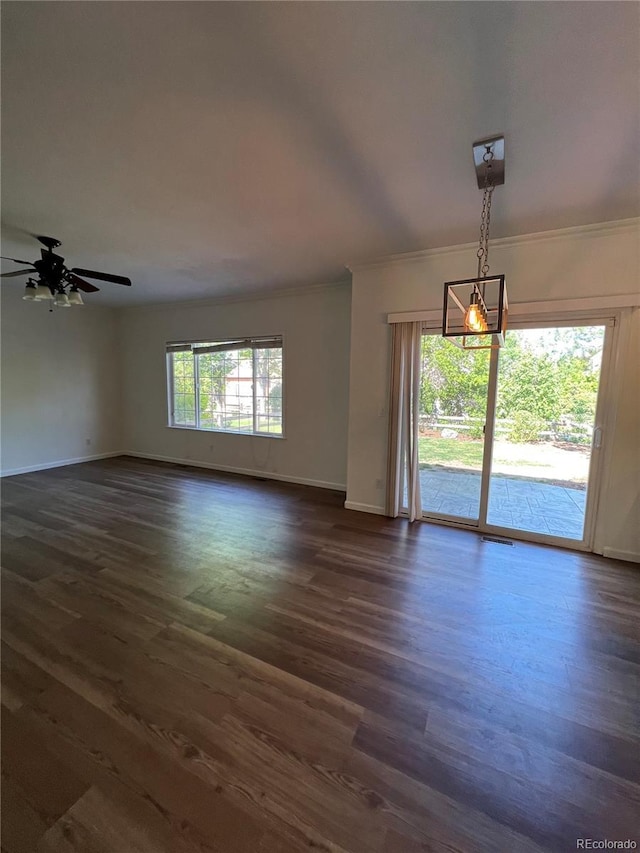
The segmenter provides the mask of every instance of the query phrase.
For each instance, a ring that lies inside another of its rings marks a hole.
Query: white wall
[[[350,285],[344,284],[250,300],[212,304],[176,304],[128,309],[122,312],[123,386],[125,421],[124,447],[128,452],[307,483],[344,488],[346,483],[350,306]],[[167,426],[167,399],[165,343],[172,340],[224,339],[236,336],[284,335],[284,439],[171,428]]]
[[[376,484],[385,482],[388,421],[387,402],[389,378],[390,331],[387,322],[388,313],[441,309],[444,282],[475,275],[475,245],[421,253],[354,269],[352,285],[352,303],[347,504],[364,510],[379,511],[384,505],[384,489]],[[491,247],[491,271],[506,273],[510,303],[640,294],[639,272],[640,268],[638,219],[600,227],[591,227],[496,241]],[[640,501],[638,428],[639,418],[637,368],[630,343],[631,333],[638,335],[637,317],[619,356],[619,369],[625,371],[628,379],[616,402],[618,411],[614,435],[606,437],[613,444],[610,476],[605,478],[606,487],[596,533],[603,550],[640,553],[634,526],[640,519],[632,517]],[[624,502],[626,517],[617,512],[620,499]]]
[[[2,361],[0,449],[2,475],[52,466],[120,451],[120,379],[119,374],[116,313],[113,309],[88,305],[48,311],[48,306],[22,301],[23,287],[10,281],[1,288],[1,347]]]

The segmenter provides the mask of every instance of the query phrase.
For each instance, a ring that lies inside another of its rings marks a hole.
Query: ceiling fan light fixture
[[[128,277],[82,268],[66,268],[64,257],[52,251],[62,244],[58,239],[42,235],[32,235],[46,248],[40,250],[41,258],[33,262],[23,261],[7,256],[0,256],[3,260],[7,260],[21,264],[28,264],[30,268],[0,273],[0,278],[10,278],[26,275],[38,275],[38,281],[30,277],[23,296],[24,301],[43,301],[52,302],[59,307],[67,307],[84,304],[81,292],[88,293],[97,292],[100,288],[84,279],[84,277],[121,285],[131,286],[131,281]]]
[[[39,301],[44,301],[53,300],[54,296],[49,287],[41,282],[37,286],[35,292],[35,299]]]
[[[23,297],[22,297],[24,301],[36,301],[36,291],[37,289],[35,284],[33,281],[29,280],[26,285]]]

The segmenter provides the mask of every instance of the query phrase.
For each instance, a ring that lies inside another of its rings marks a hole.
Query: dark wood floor
[[[308,849],[362,853],[571,851],[579,838],[640,841],[640,760],[638,714],[640,671],[640,572],[637,566],[540,546],[483,543],[476,534],[345,511],[337,493],[122,458],[9,478],[3,481],[3,644],[2,648],[3,846],[4,853],[205,853],[289,853]]]

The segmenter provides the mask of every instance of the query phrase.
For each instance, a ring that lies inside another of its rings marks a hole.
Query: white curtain
[[[421,516],[421,505],[418,454],[420,374],[422,322],[393,323],[390,401],[390,417],[387,482],[386,514],[397,518],[403,503],[402,484],[404,479],[407,489],[407,502],[410,522]]]

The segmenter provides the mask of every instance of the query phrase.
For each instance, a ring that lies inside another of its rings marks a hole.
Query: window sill
[[[192,431],[211,434],[242,436],[260,438],[267,438],[281,440],[285,440],[285,435],[272,433],[260,432],[252,432],[237,430],[231,430],[211,429],[199,428],[194,426],[167,424],[166,428],[178,430]]]

